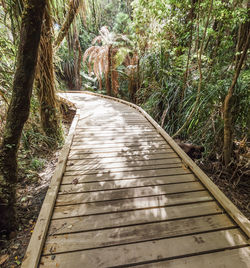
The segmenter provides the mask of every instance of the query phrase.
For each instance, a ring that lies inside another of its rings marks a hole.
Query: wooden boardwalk
[[[180,149],[166,133],[141,110],[120,102],[85,93],[68,93],[60,95],[74,103],[78,109],[78,113],[74,121],[67,141],[61,155],[57,169],[53,178],[22,266],[24,268],[45,267],[81,268],[110,267],[134,267],[207,268],[245,268],[250,267],[249,222],[190,159]]]

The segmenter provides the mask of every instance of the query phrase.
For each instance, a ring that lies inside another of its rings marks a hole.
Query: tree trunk
[[[50,139],[51,146],[56,147],[59,143],[63,141],[63,133],[59,116],[58,115],[59,113],[55,93],[55,79],[53,61],[52,33],[52,23],[50,13],[50,6],[47,0],[43,24],[42,27],[40,46],[39,51],[38,62],[38,66],[36,75],[37,83],[37,88],[40,105],[40,114],[42,126],[45,133]]]
[[[55,41],[54,44],[56,48],[58,48],[63,40],[67,34],[72,23],[74,19],[77,14],[81,4],[82,0],[71,0],[69,6],[69,10],[68,12],[65,20]]]
[[[109,45],[108,50],[108,68],[105,79],[106,85],[105,83],[107,94],[107,95],[111,96],[112,92],[111,85],[111,51],[112,47],[113,46]]]
[[[82,85],[82,81],[80,73],[81,69],[82,57],[82,51],[79,40],[79,35],[77,31],[75,24],[74,27],[74,33],[73,44],[74,62],[74,76],[75,85],[74,89],[77,90],[81,90]]]
[[[19,47],[17,59],[17,66],[14,78],[12,97],[7,114],[7,119],[2,142],[0,149],[0,223],[0,231],[8,234],[16,228],[15,199],[15,185],[17,181],[17,152],[19,145],[23,126],[27,119],[28,119],[30,107],[30,101],[35,73],[35,69],[37,61],[39,43],[40,39],[41,28],[45,5],[45,0],[27,0],[23,13]]]
[[[224,118],[224,132],[223,153],[224,163],[226,166],[230,163],[232,152],[233,133],[232,114],[232,98],[234,91],[235,86],[238,78],[245,58],[247,54],[247,51],[249,47],[250,39],[250,25],[248,22],[248,33],[246,39],[244,48],[235,71],[235,74],[227,95],[224,102],[224,112],[223,110]]]

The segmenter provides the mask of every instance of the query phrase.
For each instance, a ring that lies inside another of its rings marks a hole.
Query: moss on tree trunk
[[[15,187],[17,180],[17,152],[19,145],[23,126],[29,115],[31,97],[37,59],[41,28],[45,4],[45,0],[26,0],[22,20],[19,49],[17,59],[17,66],[14,79],[12,97],[7,114],[7,119],[2,142],[0,149],[0,223],[0,228],[1,232],[9,233],[16,228],[15,203]]]
[[[47,1],[42,28],[40,46],[39,52],[37,74],[36,73],[37,83],[37,88],[40,105],[40,114],[42,126],[45,133],[50,139],[51,146],[56,147],[59,142],[60,144],[63,140],[63,135],[57,102],[55,94],[55,78],[53,62],[52,32],[52,22],[50,14],[50,7],[48,1]]]

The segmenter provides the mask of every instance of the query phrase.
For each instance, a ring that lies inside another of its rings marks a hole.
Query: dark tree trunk
[[[29,116],[30,102],[37,60],[41,29],[42,21],[45,5],[45,0],[27,0],[23,13],[19,49],[17,59],[17,65],[13,85],[12,99],[7,114],[7,119],[2,143],[0,147],[0,228],[1,232],[9,233],[16,228],[15,203],[15,185],[17,181],[17,152],[19,145],[23,126]]]
[[[112,46],[110,45],[108,49],[108,68],[107,73],[105,78],[107,95],[111,96],[112,92],[112,90],[111,85],[112,87],[111,80],[111,54]]]
[[[82,57],[82,52],[79,40],[79,35],[77,31],[75,24],[74,26],[74,33],[73,44],[74,62],[74,82],[75,86],[74,89],[77,90],[81,90],[82,81],[80,73],[81,69]]]
[[[47,2],[45,12],[44,19],[42,27],[41,38],[39,51],[37,71],[36,76],[37,84],[37,88],[40,105],[40,114],[42,126],[45,133],[50,139],[51,146],[55,147],[63,141],[63,133],[61,125],[58,106],[55,94],[55,78],[53,60],[52,33],[52,22],[50,12],[50,8],[49,1],[45,1]]]

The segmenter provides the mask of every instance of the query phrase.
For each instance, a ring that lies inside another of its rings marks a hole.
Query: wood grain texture
[[[126,188],[126,189],[147,186],[151,186],[173,184],[185,182],[191,182],[196,181],[196,178],[192,175],[194,174],[186,174],[182,175],[179,175],[162,177],[150,178],[131,179],[104,181],[95,182],[75,183],[65,185],[61,185],[59,192],[59,194],[66,193],[74,193],[86,191],[93,191],[110,190]]]
[[[227,230],[225,231],[219,231],[173,238],[137,243],[120,246],[116,246],[68,253],[64,254],[58,254],[54,259],[49,256],[42,257],[40,267],[44,267],[49,268],[54,267],[58,264],[64,268],[69,267],[73,268],[86,267],[96,268],[109,267],[113,267],[121,265],[125,265],[134,264],[138,263],[171,258],[176,258],[192,254],[204,253],[213,250],[222,250],[238,246],[246,246],[247,244],[239,231],[240,230]],[[241,263],[248,260],[243,254],[243,258],[238,258]]]
[[[44,249],[43,254],[51,254],[51,248],[53,248],[53,254],[71,251],[91,249],[92,248],[98,248],[117,245],[122,245],[130,243],[141,242],[149,240],[156,240],[179,236],[183,236],[205,232],[213,230],[218,230],[226,228],[230,228],[235,226],[226,215],[215,215],[211,216],[206,216],[170,221],[136,225],[93,231],[50,236],[47,238]],[[155,216],[151,214],[150,216],[152,220]]]
[[[55,207],[53,215],[53,219],[66,218],[88,215],[101,214],[133,210],[156,208],[173,206],[178,205],[183,205],[185,208],[185,204],[205,202],[213,200],[209,193],[205,191],[198,191],[196,192],[184,193],[172,194],[168,195],[164,194],[162,195],[160,194],[152,196],[144,197],[131,198],[127,198],[119,200],[106,201],[102,201],[72,205],[68,205]]]
[[[99,171],[95,172],[85,172],[85,175],[80,172],[65,172],[62,183],[65,184],[69,184],[73,183],[73,180],[77,179],[78,182],[95,181],[103,181],[110,180],[125,179],[146,178],[150,177],[152,178],[162,176],[180,175],[184,174],[188,174],[191,172],[183,167],[177,167],[175,168],[166,168],[151,170],[145,170],[123,171],[115,171],[109,172],[111,171],[103,172]]]
[[[56,202],[56,205],[63,205],[76,204],[88,202],[102,201],[122,199],[127,198],[131,198],[147,196],[155,195],[160,194],[167,194],[198,191],[200,190],[204,190],[204,187],[198,182],[186,182],[188,183],[171,184],[167,185],[155,186],[145,186],[138,188],[125,189],[121,189],[101,191],[88,192],[68,194],[58,195]]]
[[[202,202],[200,203],[188,204],[180,206],[158,207],[154,208],[140,209],[139,208],[131,211],[116,212],[96,215],[84,216],[64,219],[52,220],[48,234],[51,235],[79,232],[88,231],[97,229],[101,229],[118,227],[145,223],[166,221],[179,219],[180,218],[185,218],[205,215],[221,213],[223,212],[221,208],[214,202]],[[100,206],[98,211],[104,212],[106,209],[100,210]]]
[[[233,249],[212,253],[178,259],[147,264],[137,265],[136,268],[175,268],[179,267],[192,268],[196,267],[217,268],[250,268],[250,247],[244,247],[237,249]]]

